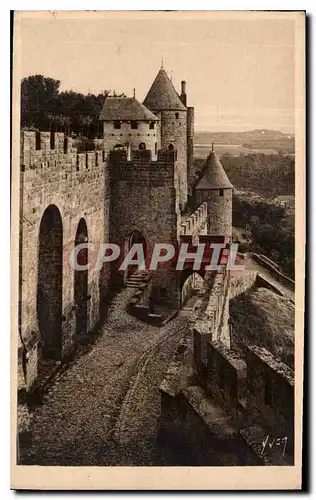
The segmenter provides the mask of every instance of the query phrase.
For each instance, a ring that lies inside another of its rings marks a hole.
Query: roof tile
[[[205,174],[201,177],[196,186],[195,189],[212,189],[233,188],[233,186],[229,180],[227,175],[222,165],[215,152],[213,150],[206,160],[206,164],[203,169]]]
[[[124,120],[128,121],[132,120],[149,121],[156,121],[159,119],[134,97],[129,98],[127,97],[107,97],[100,115],[99,119],[103,121]]]
[[[144,105],[153,111],[164,110],[186,110],[186,108],[182,102],[166,72],[164,69],[160,69],[146,97],[144,101]]]

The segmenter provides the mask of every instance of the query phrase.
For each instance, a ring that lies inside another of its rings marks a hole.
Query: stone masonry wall
[[[38,276],[39,234],[41,220],[47,207],[53,206],[55,213],[60,214],[62,230],[62,355],[66,354],[72,345],[75,325],[74,298],[74,272],[69,262],[70,253],[74,247],[77,229],[80,219],[85,219],[89,242],[97,246],[100,242],[108,241],[109,223],[109,187],[108,170],[105,165],[102,151],[80,154],[72,146],[71,139],[65,140],[63,133],[55,133],[52,139],[49,132],[42,132],[38,138],[35,132],[23,131],[21,139],[21,220],[20,252],[22,256],[21,267],[21,294],[20,298],[21,318],[21,334],[24,345],[27,349],[26,386],[31,386],[38,374],[38,360],[41,356],[41,337],[38,326],[37,303],[37,285],[42,276]],[[105,295],[110,279],[106,274],[102,276],[94,270],[94,266],[90,266],[88,277],[87,331],[91,330],[99,317],[100,289]]]
[[[225,268],[225,266],[221,266],[221,270],[217,272],[215,278],[212,280],[211,289],[206,291],[209,296],[206,306],[202,308],[193,327],[194,349],[194,353],[195,361],[198,372],[202,375],[207,368],[208,360],[208,343],[214,341],[219,340],[228,347],[230,346],[229,324],[228,326],[229,316],[230,280],[230,274]]]
[[[197,203],[203,203],[207,200],[209,221],[208,234],[214,235],[222,235],[231,238],[232,232],[232,189],[223,189],[222,191],[218,189],[212,189],[208,190],[196,190],[195,194]]]
[[[248,346],[247,363],[247,382],[249,394],[248,399],[248,411],[252,416],[254,422],[258,421],[261,425],[265,425],[272,433],[278,427],[281,438],[287,437],[289,453],[293,453],[294,439],[294,372],[286,365],[269,351],[261,346]]]
[[[126,249],[126,245],[134,230],[142,234],[146,241],[147,253],[149,259],[155,243],[164,243],[177,244],[177,213],[175,204],[174,169],[175,151],[159,151],[157,161],[151,161],[150,151],[134,151],[131,161],[127,161],[126,153],[112,151],[109,160],[111,168],[111,188],[116,195],[112,197],[111,204],[110,231],[111,241]],[[158,293],[162,288],[166,300],[179,306],[178,277],[172,262],[167,262],[164,267],[151,272],[153,293]],[[116,279],[123,279],[122,272],[116,274]]]
[[[159,131],[157,122],[154,122],[154,128],[150,129],[150,122],[138,122],[138,129],[132,129],[130,122],[121,122],[121,129],[115,129],[113,122],[104,122],[103,128],[104,132],[104,149],[106,153],[113,149],[116,145],[120,144],[125,147],[130,146],[132,150],[139,149],[139,145],[144,142],[147,149],[151,151],[153,159],[157,159],[157,151],[159,147]]]
[[[179,193],[179,200],[180,204],[185,205],[187,201],[187,111],[162,111],[160,114],[161,121],[160,122],[161,146],[162,149],[168,149],[171,143],[177,152],[176,162],[174,175],[175,175],[176,188]]]

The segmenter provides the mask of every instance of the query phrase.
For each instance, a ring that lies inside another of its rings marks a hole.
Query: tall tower
[[[232,202],[233,186],[229,180],[225,171],[221,163],[216,154],[212,144],[212,150],[206,161],[204,168],[204,173],[195,186],[195,199],[199,204],[206,201],[208,206],[208,234],[216,236],[224,236],[227,241],[231,241],[232,231]]]
[[[130,98],[126,97],[107,97],[99,118],[103,123],[104,149],[106,153],[115,148],[125,148],[130,158],[130,150],[150,150],[154,161],[157,157],[157,152],[160,146],[159,141],[158,117],[155,115],[134,97]]]
[[[155,114],[160,120],[160,131],[161,147],[164,149],[175,149],[177,153],[175,168],[175,187],[180,208],[184,208],[187,202],[187,109],[185,105],[181,100],[174,87],[165,70],[161,67],[145,99],[143,104]]]

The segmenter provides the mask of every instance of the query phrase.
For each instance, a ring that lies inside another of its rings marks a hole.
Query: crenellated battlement
[[[27,131],[21,131],[21,170],[25,172],[25,179],[43,177],[47,183],[58,177],[67,179],[69,175],[72,177],[79,177],[83,175],[94,178],[104,170],[105,166],[105,155],[103,151],[96,150],[91,152],[78,153],[76,148],[73,147],[73,138],[67,137],[62,133],[58,133]]]
[[[109,155],[109,163],[111,174],[111,178],[113,182],[126,181],[131,184],[140,185],[173,186],[174,180],[174,167],[176,159],[176,151],[159,150],[157,156],[157,160],[152,160],[151,150],[141,150],[131,151],[131,158],[129,159],[125,150],[112,150]]]
[[[182,219],[180,233],[182,235],[188,235],[197,236],[200,234],[204,234],[206,229],[207,221],[207,204],[208,203],[204,202],[192,213],[189,215],[183,216],[183,221]]]

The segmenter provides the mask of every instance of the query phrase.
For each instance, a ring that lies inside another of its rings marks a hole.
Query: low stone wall
[[[194,329],[194,352],[187,366],[180,360],[172,362],[161,386],[161,410],[159,438],[163,452],[174,457],[174,465],[293,465],[294,455],[294,379],[292,370],[264,348],[256,346],[249,347],[249,352],[246,360],[241,359],[238,354],[218,340],[210,340],[208,331],[202,332]],[[187,375],[182,374],[186,369]]]
[[[247,411],[252,415],[253,421],[259,422],[267,428],[274,432],[276,428],[279,430],[280,438],[287,437],[287,442],[288,452],[293,452],[294,430],[294,372],[269,351],[263,347],[255,346],[248,347],[247,362],[248,375],[247,380],[248,392]]]
[[[239,356],[239,355],[219,341],[208,342],[208,364],[206,381],[206,385],[209,392],[214,398],[232,417],[237,418],[239,406],[246,399],[247,387],[247,365]]]
[[[252,255],[253,259],[268,270],[271,274],[273,276],[282,284],[287,287],[294,291],[295,289],[295,281],[291,279],[278,270],[278,266],[276,265],[277,264],[273,265],[268,261],[271,259],[268,259],[264,256],[254,253]]]
[[[257,283],[255,283],[257,287],[262,287],[272,291],[277,294],[281,296],[284,296],[283,292],[269,281],[269,280],[264,277],[259,273],[257,275],[256,282]]]
[[[189,386],[174,394],[170,394],[161,387],[161,414],[159,424],[159,440],[161,452],[168,454],[168,461],[180,466],[224,466],[263,465],[263,461],[246,443],[220,407],[213,404],[200,387],[196,386]]]
[[[200,309],[198,317],[193,326],[194,354],[195,362],[201,377],[207,368],[207,345],[209,341],[220,340],[228,346],[230,346],[229,327],[228,329],[229,306],[230,276],[225,267],[221,265],[221,270],[217,272],[215,278],[212,279],[209,289],[205,288],[205,293],[210,295],[205,307]]]

